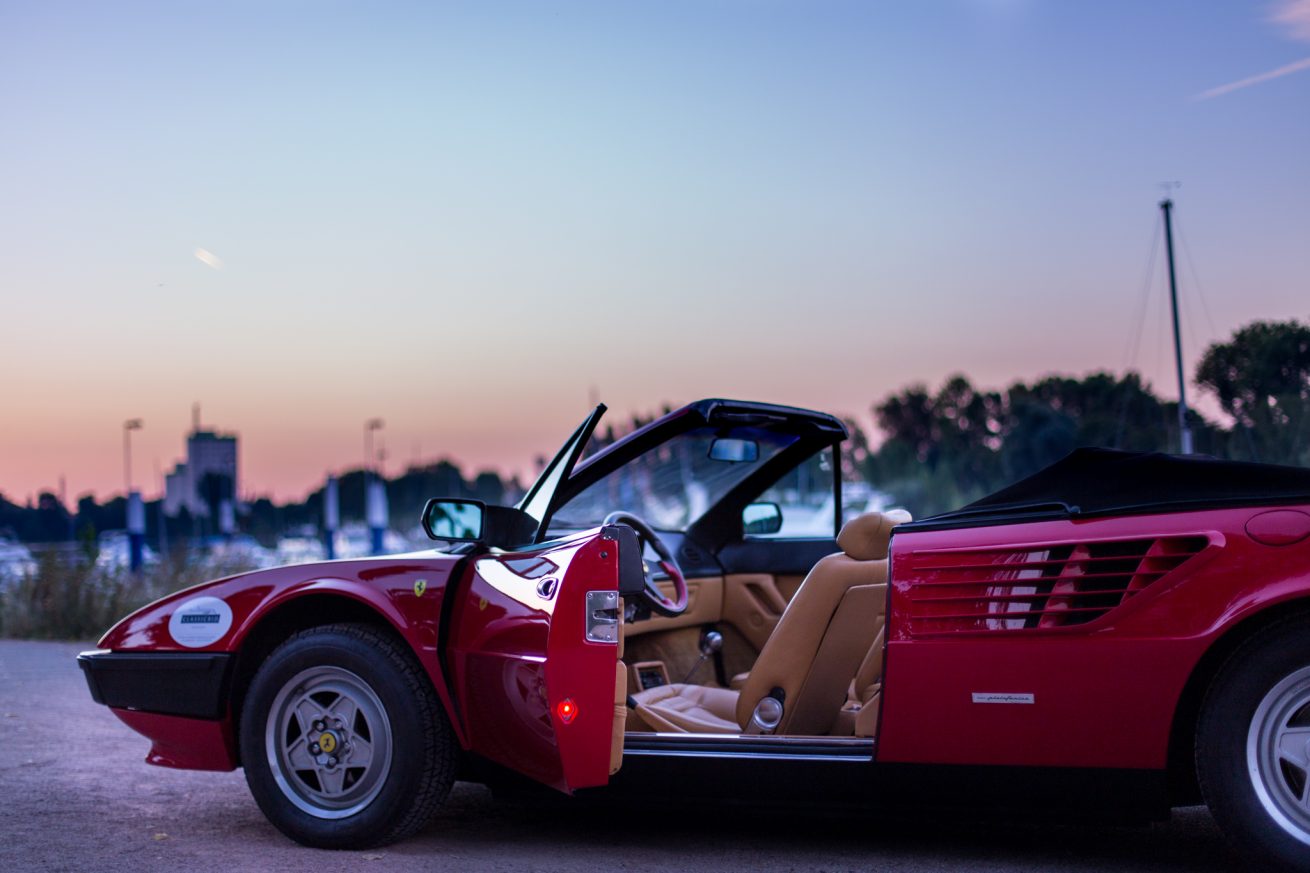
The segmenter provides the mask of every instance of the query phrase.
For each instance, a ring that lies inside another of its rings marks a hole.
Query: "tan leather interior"
[[[618,601],[618,608],[617,612],[619,624],[619,631],[617,643],[617,658],[621,661],[625,657],[626,645],[626,635],[624,632],[626,624],[624,618],[626,607],[626,600],[621,596]]]
[[[722,621],[739,629],[757,652],[761,649],[805,577],[796,574],[774,576],[769,574],[731,574],[725,577],[702,577],[688,579],[688,609],[678,617],[653,616],[646,620],[625,625],[624,634],[629,637],[657,633],[686,627],[701,626]],[[658,585],[666,595],[673,596],[672,583],[663,582]]]
[[[688,578],[688,609],[678,617],[652,616],[648,619],[624,624],[624,638],[634,644],[629,647],[634,659],[664,662],[672,679],[680,682],[696,662],[697,648],[702,628],[713,624],[724,637],[722,658],[728,675],[749,670],[793,597],[806,576],[793,574],[740,573],[719,577]],[[689,682],[707,682],[714,666],[704,666],[688,678]],[[670,596],[673,591],[672,583],[662,582],[659,587]]]
[[[629,668],[629,679],[630,687],[635,690],[642,690],[641,677],[641,671],[656,670],[660,673],[664,685],[671,684],[666,665],[663,661],[641,661],[632,663]]]
[[[807,574],[785,574],[774,576],[774,583],[778,591],[786,602],[790,602],[799,589]]]
[[[837,540],[838,548],[846,555],[858,561],[873,561],[887,558],[889,544],[892,527],[911,520],[910,514],[906,510],[894,509],[884,513],[876,512],[866,513],[845,524],[839,533]]]
[[[785,701],[783,716],[776,733],[824,734],[849,727],[854,731],[864,712],[846,712],[852,694],[874,693],[868,703],[874,704],[877,691],[850,678],[874,670],[881,679],[881,636],[885,619],[888,544],[892,526],[908,519],[908,513],[867,513],[845,524],[837,542],[856,554],[838,553],[822,558],[812,569],[789,604],[784,602],[771,576],[727,577],[725,591],[725,615],[735,591],[755,602],[744,607],[778,611],[781,616],[739,691],[681,684],[641,691],[633,695],[641,718],[655,729],[733,734],[746,728],[760,699],[781,688]],[[875,661],[871,650],[879,650]]]
[[[610,775],[615,774],[620,768],[622,763],[624,744],[624,739],[627,727],[627,667],[620,659],[616,664],[616,673],[609,771]]]
[[[626,719],[626,732],[652,732],[656,729],[646,721],[635,708],[628,708]]]
[[[789,601],[779,589],[774,576],[767,574],[731,574],[724,578],[723,620],[737,628],[747,639],[756,651],[762,651],[786,609]]]
[[[885,632],[884,623],[847,690],[847,703],[843,706],[842,715],[850,715],[850,729],[841,732],[861,737],[870,737],[876,735],[877,723],[880,702],[883,667]]]
[[[637,702],[636,712],[651,729],[660,732],[719,733],[738,733],[738,726],[733,719],[739,693],[730,690],[705,686],[674,684],[645,690],[633,696]]]
[[[788,697],[783,719],[776,730],[780,733],[806,735],[829,735],[847,697],[850,681],[845,678],[853,675],[884,627],[888,588],[885,583],[850,587],[844,594],[821,641],[813,662],[794,698]]]
[[[672,681],[706,682],[713,678],[713,665],[706,663],[684,681],[696,662],[701,629],[714,624],[725,638],[722,656],[728,675],[749,670],[792,596],[804,577],[795,574],[775,577],[765,574],[734,574],[726,577],[701,577],[688,580],[689,607],[682,615],[674,618],[654,616],[639,622],[624,623],[624,635],[632,660],[661,660],[665,662]],[[672,583],[660,583],[666,594],[672,595]],[[731,599],[724,592],[730,588],[734,591]]]
[[[672,630],[664,633],[635,636],[628,641],[628,663],[653,661],[664,662],[670,683],[702,683],[713,684],[715,675],[712,662],[697,665],[699,658],[699,642],[704,629],[700,626]],[[741,670],[748,668],[757,655],[745,641],[731,634],[730,629],[724,628],[725,643],[724,654],[733,665],[731,669]],[[635,685],[633,690],[640,690],[640,685]]]
[[[812,723],[826,721],[824,733],[844,701],[847,685],[880,627],[885,608],[870,606],[877,593],[869,592],[858,600],[872,611],[861,618],[853,601],[844,612],[841,607],[850,589],[861,587],[876,588],[885,600],[887,572],[886,559],[857,561],[840,552],[821,559],[809,574],[747,678],[737,705],[737,722],[745,727],[759,701],[778,687],[785,695],[783,718],[776,732],[791,733],[791,724],[804,708],[822,705],[830,711],[822,715],[808,713],[801,718]],[[815,688],[807,697],[800,694],[819,662],[819,653],[831,631],[844,639],[830,643],[831,656],[824,660],[841,660],[844,672],[833,679],[814,678]],[[835,682],[836,698],[820,705],[821,685],[831,688]],[[856,651],[850,651],[852,645],[862,646]]]
[[[702,577],[687,579],[688,593],[688,608],[680,615],[675,617],[653,616],[643,621],[626,623],[623,628],[625,637],[629,637],[713,623],[721,620],[724,596],[724,577]],[[666,596],[672,597],[674,592],[672,582],[660,582],[659,586]]]
[[[618,620],[620,625],[618,638],[614,700],[611,734],[610,765],[609,772],[611,776],[620,769],[622,761],[625,735],[627,728],[627,693],[628,685],[627,668],[623,660],[625,652],[625,640],[623,631],[625,608],[625,599],[620,597],[618,603]]]

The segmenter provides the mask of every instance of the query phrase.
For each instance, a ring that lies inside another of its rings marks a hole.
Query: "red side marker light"
[[[562,723],[567,724],[571,723],[577,714],[577,706],[571,698],[566,698],[557,705],[557,713]]]

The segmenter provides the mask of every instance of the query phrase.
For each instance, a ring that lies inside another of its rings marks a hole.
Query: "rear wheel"
[[[1295,869],[1310,870],[1310,623],[1303,619],[1276,625],[1241,647],[1224,667],[1208,693],[1197,729],[1197,770],[1205,800],[1226,834],[1244,855],[1262,858]]]
[[[242,713],[240,729],[241,752],[248,784],[260,808],[274,825],[297,842],[323,848],[364,848],[405,838],[425,824],[448,794],[454,778],[458,750],[442,708],[418,662],[395,638],[364,625],[327,625],[293,635],[270,655],[253,679]]]

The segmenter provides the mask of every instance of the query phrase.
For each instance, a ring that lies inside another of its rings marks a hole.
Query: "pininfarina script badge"
[[[972,692],[972,702],[976,704],[1034,704],[1035,698],[1033,693],[1020,693]]]

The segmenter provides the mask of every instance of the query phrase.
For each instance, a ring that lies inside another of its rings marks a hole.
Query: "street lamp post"
[[[144,422],[140,419],[129,419],[124,422],[124,470],[126,490],[126,523],[129,551],[129,569],[134,573],[142,570],[144,554],[144,545],[146,529],[144,504],[140,493],[132,488],[130,435],[132,431],[141,429]]]
[[[126,420],[123,425],[125,489],[129,496],[132,491],[131,458],[130,437],[132,431],[142,429],[144,420],[137,418]]]
[[[364,425],[364,438],[365,460],[364,471],[367,482],[369,472],[373,472],[375,461],[373,454],[373,433],[383,428],[385,422],[380,418],[367,419]]]
[[[336,535],[340,522],[338,481],[336,476],[329,474],[326,481],[324,491],[324,535],[325,555],[328,560],[336,559]]]
[[[365,447],[366,459],[364,496],[366,521],[370,531],[370,550],[372,554],[381,554],[384,549],[384,536],[388,523],[388,516],[386,503],[385,486],[380,476],[375,471],[376,460],[373,454],[373,433],[383,427],[383,419],[376,418],[365,421]]]

